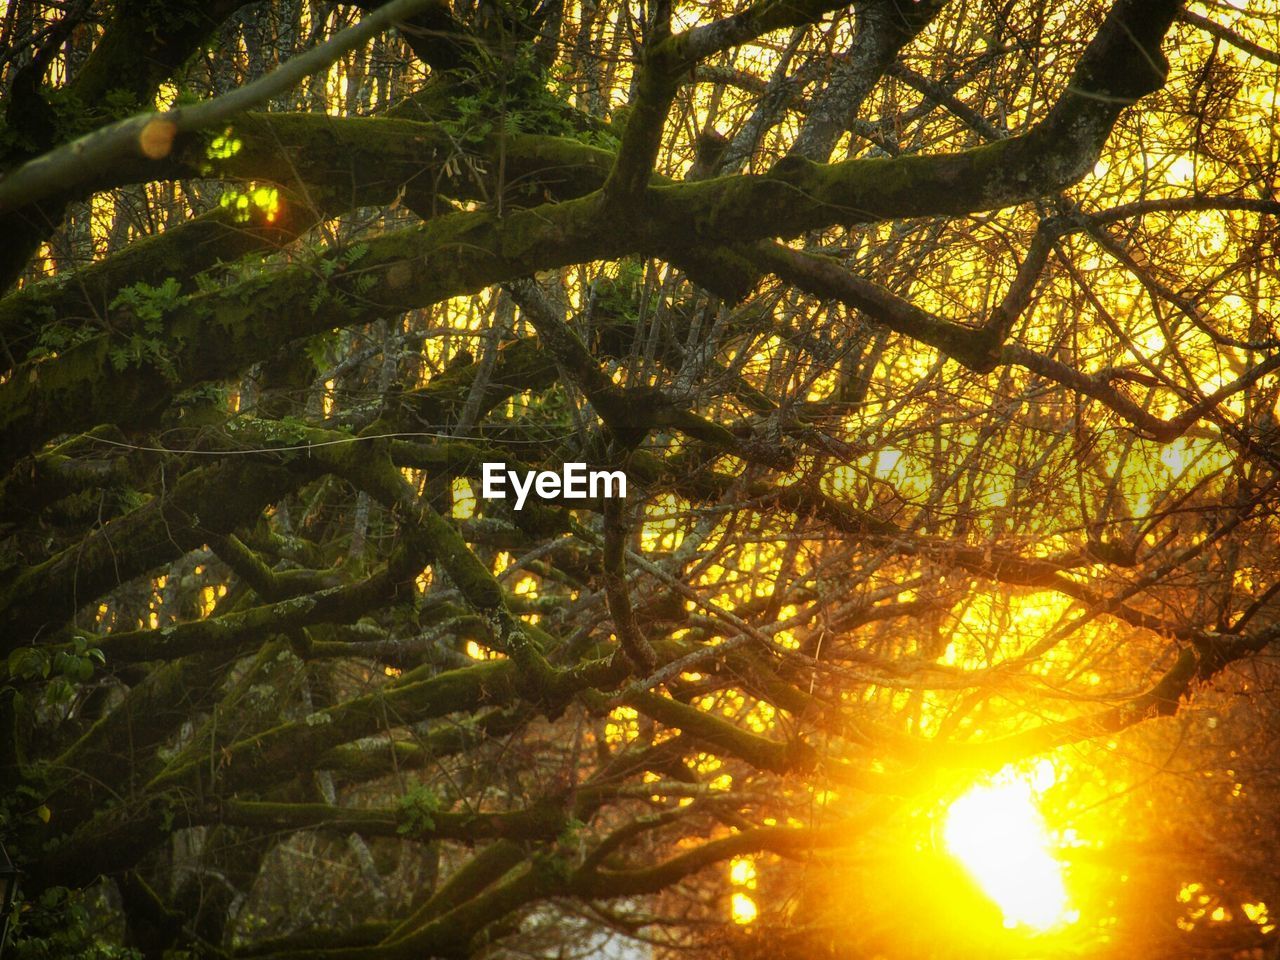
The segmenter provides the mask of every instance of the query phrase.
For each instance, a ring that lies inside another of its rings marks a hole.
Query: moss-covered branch
[[[444,839],[471,842],[490,839],[532,840],[553,839],[564,830],[568,817],[562,804],[548,802],[509,812],[451,812],[433,811],[427,816],[413,816],[402,809],[380,809],[332,806],[327,804],[229,800],[212,806],[207,816],[210,821],[273,832],[303,829],[319,829],[359,833],[370,836],[404,837],[423,842]]]

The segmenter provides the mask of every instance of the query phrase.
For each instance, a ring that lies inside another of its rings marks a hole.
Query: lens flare
[[[1070,908],[1059,862],[1052,856],[1049,833],[1036,804],[1036,792],[1052,784],[1052,766],[1045,762],[1028,776],[1007,767],[989,782],[976,785],[950,805],[944,827],[945,845],[1001,910],[1006,928],[1023,926],[1040,932],[1075,920],[1078,914]]]

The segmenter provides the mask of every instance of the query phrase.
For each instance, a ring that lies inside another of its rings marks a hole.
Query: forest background
[[[1275,643],[1280,634],[1280,345],[1277,262],[1280,9],[1268,2],[957,0],[404,0],[329,4],[304,0],[11,0],[0,14],[0,839],[23,873],[9,948],[17,958],[824,957],[1270,957],[1280,952],[1280,778]],[[500,461],[522,471],[578,462],[627,473],[627,499],[484,501],[480,465]]]

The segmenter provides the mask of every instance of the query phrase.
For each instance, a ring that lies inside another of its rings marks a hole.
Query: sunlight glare
[[[958,859],[1003,913],[1005,927],[1023,926],[1040,931],[1076,920],[1077,912],[1070,910],[1060,865],[1050,852],[1050,836],[1035,801],[1035,793],[1052,784],[1052,766],[1045,761],[1030,774],[1022,774],[1007,766],[989,782],[976,785],[949,806],[943,834],[947,850]]]
[[[737,891],[732,894],[731,903],[731,913],[733,921],[739,925],[747,925],[752,923],[757,919],[758,909],[751,897],[741,891]]]

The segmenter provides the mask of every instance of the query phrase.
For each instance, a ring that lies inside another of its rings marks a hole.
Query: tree
[[[26,871],[17,955],[383,958],[603,954],[615,935],[663,951],[810,956],[960,956],[1074,952],[1185,956],[1275,949],[1275,677],[1277,546],[1276,90],[1280,20],[1273,11],[1140,0],[1045,6],[928,0],[746,0],[739,4],[487,1],[343,3],[9,3],[3,19],[0,449],[1,600],[4,841]],[[485,464],[559,473],[568,462],[626,475],[626,495],[482,497]],[[1013,862],[983,859],[1023,817],[1029,831]]]

